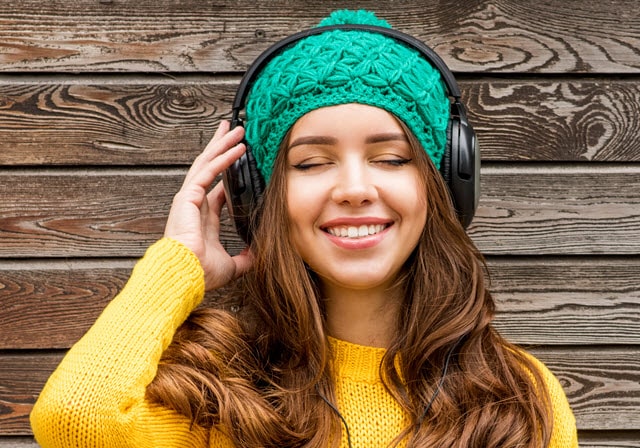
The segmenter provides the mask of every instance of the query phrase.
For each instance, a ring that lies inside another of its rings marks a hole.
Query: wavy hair
[[[222,431],[239,447],[339,446],[341,421],[324,400],[336,402],[331,375],[331,354],[326,332],[325,314],[317,280],[290,243],[286,204],[286,138],[275,162],[274,174],[266,192],[251,249],[255,257],[253,269],[235,284],[226,298],[215,305],[196,309],[178,331],[162,358],[155,378],[147,389],[147,398],[187,417],[195,424]],[[386,388],[405,410],[411,424],[392,441],[391,446],[404,442],[409,447],[521,447],[536,448],[548,445],[551,432],[551,407],[543,378],[527,355],[503,339],[492,326],[496,306],[485,284],[486,270],[483,258],[458,221],[444,181],[409,130],[401,123],[408,137],[426,189],[426,223],[420,239],[396,283],[404,293],[395,335],[379,370]],[[446,375],[441,375],[445,362],[449,363]]]

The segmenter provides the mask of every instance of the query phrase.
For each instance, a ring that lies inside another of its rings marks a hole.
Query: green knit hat
[[[246,137],[264,180],[268,183],[279,146],[288,131],[298,119],[309,112],[322,107],[353,103],[375,106],[386,110],[404,122],[417,138],[438,169],[446,146],[446,133],[450,110],[450,103],[439,71],[427,62],[420,52],[384,35],[360,30],[334,30],[304,38],[274,57],[261,72],[251,88],[247,98],[245,123]],[[339,10],[322,20],[318,26],[345,24],[373,25],[391,28],[389,24],[368,11]]]

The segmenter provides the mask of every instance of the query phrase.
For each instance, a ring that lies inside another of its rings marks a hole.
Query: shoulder
[[[578,448],[577,432],[575,417],[568,401],[566,394],[562,385],[558,379],[550,369],[541,361],[526,351],[522,353],[530,360],[542,379],[549,398],[549,403],[553,416],[553,425],[551,441],[548,448]]]

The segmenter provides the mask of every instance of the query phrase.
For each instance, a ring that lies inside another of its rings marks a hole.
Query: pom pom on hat
[[[366,10],[358,10],[356,11],[344,9],[345,10],[338,10],[334,11],[327,17],[320,21],[318,27],[325,26],[347,24],[353,24],[370,25],[391,28],[391,25],[386,20],[378,18],[374,13]]]
[[[356,30],[332,30],[302,39],[272,58],[255,80],[247,98],[245,127],[246,137],[265,182],[269,181],[279,146],[288,131],[301,116],[318,108],[350,103],[358,103],[382,108],[393,114],[410,128],[438,169],[445,147],[450,104],[440,73],[415,49],[379,33]],[[337,10],[321,21],[319,26],[346,24],[363,24],[390,28],[390,24],[368,11]]]

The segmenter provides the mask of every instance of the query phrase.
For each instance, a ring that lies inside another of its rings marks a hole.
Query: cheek
[[[298,182],[294,179],[288,182],[286,199],[287,203],[288,218],[294,242],[298,236],[301,229],[308,225],[310,219],[313,213],[312,207],[314,203],[313,198],[313,189],[306,185],[302,182]]]
[[[289,216],[289,218],[295,225],[295,221],[301,221],[308,222],[314,220],[325,206],[329,197],[329,193],[330,185],[324,177],[315,177],[311,179],[299,176],[290,176],[287,183],[286,197]]]
[[[296,221],[296,217],[299,213],[300,205],[302,201],[300,197],[301,194],[300,189],[296,182],[289,181],[286,192],[287,209],[289,217],[289,219],[292,223]]]
[[[394,194],[393,200],[396,205],[403,213],[418,219],[426,219],[427,201],[427,194],[426,187],[416,173],[414,176],[407,176],[399,178],[390,187]]]

